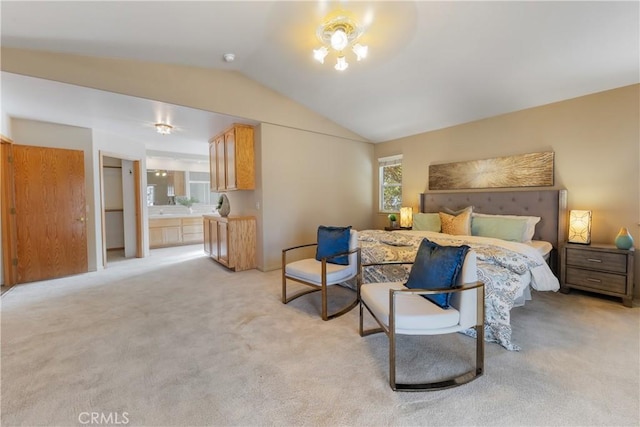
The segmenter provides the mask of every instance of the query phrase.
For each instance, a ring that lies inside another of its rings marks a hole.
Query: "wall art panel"
[[[440,190],[486,188],[537,187],[554,185],[554,152],[540,152],[506,157],[433,165],[429,165],[429,190]]]

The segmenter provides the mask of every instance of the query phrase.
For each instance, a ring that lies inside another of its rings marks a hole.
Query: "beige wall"
[[[418,194],[428,190],[428,165],[436,163],[464,161],[543,151],[555,151],[555,187],[568,189],[568,209],[588,209],[593,211],[592,242],[612,243],[621,226],[627,226],[634,237],[636,248],[640,240],[638,229],[640,218],[640,84],[617,89],[508,114],[375,145],[375,158],[396,154],[403,154],[403,204],[418,207]],[[377,209],[374,213],[374,224],[380,228],[387,223],[386,215],[377,214]],[[636,284],[640,279],[640,260],[636,261]],[[635,289],[636,299],[640,294],[640,284]]]
[[[8,48],[2,47],[1,52],[2,61],[0,65],[3,71],[62,82],[165,102],[243,118],[301,129],[361,141],[365,141],[362,137],[330,121],[324,117],[237,72],[130,60],[110,59]]]
[[[258,201],[261,205],[263,242],[264,270],[281,268],[281,252],[283,248],[305,243],[316,242],[317,225],[350,225],[357,229],[371,228],[371,208],[373,201],[371,186],[374,168],[372,144],[349,141],[305,131],[266,124],[261,125],[261,164],[260,179],[262,186]]]

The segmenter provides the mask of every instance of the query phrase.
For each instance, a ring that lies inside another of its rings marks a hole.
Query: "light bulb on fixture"
[[[349,65],[346,61],[345,57],[344,56],[340,56],[337,58],[337,62],[334,68],[339,71],[343,71],[347,69]]]
[[[327,55],[329,52],[327,48],[323,46],[323,47],[314,50],[314,59],[321,63],[324,63],[324,59]]]
[[[332,48],[337,51],[342,51],[348,44],[348,40],[347,35],[344,30],[340,29],[335,29],[335,31],[331,36],[330,40]]]
[[[356,54],[358,62],[359,61],[367,57],[368,51],[368,47],[358,43],[353,46],[352,51]]]
[[[158,133],[163,135],[167,135],[171,134],[173,128],[171,125],[164,123],[156,123],[155,126]]]

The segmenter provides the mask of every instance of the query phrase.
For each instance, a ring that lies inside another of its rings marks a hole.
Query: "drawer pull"
[[[603,260],[599,259],[588,258],[587,260],[590,262],[594,262],[601,263],[602,261]]]
[[[598,283],[601,283],[602,281],[598,279],[588,278],[587,277],[587,281]]]

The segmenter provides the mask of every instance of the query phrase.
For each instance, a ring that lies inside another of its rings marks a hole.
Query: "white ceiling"
[[[371,141],[380,142],[640,82],[640,2],[600,2],[533,2],[453,2],[314,2],[310,1],[88,2],[16,2],[0,1],[2,46],[98,56],[124,58],[235,70],[281,93]],[[147,146],[158,151],[205,142],[214,131],[237,119],[166,104],[2,73],[2,108],[11,115],[97,128],[151,140]],[[369,57],[361,62],[352,61],[345,73],[333,70],[333,58],[323,65],[312,60],[311,50],[318,45],[314,32],[324,16],[340,5],[366,24],[367,30],[361,41],[369,46]],[[161,111],[169,115],[179,131],[170,137],[148,136]],[[224,63],[221,55],[232,51],[236,56],[234,63]]]

